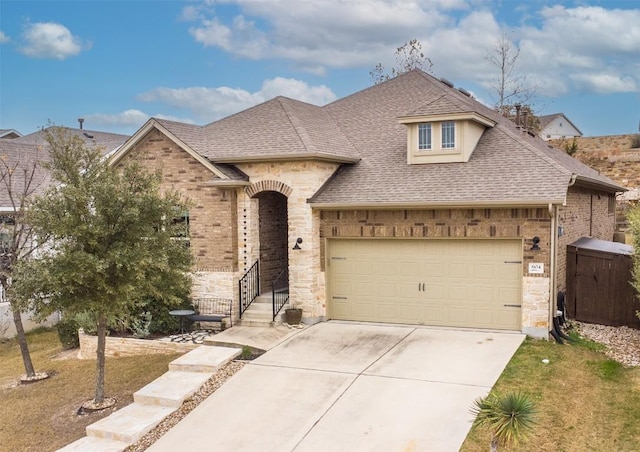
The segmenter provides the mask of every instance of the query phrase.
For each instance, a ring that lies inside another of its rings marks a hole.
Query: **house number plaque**
[[[528,270],[529,274],[543,274],[544,272],[544,264],[542,263],[529,263],[528,266]]]

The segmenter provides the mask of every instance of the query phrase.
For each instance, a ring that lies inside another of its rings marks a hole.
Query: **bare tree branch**
[[[422,45],[420,41],[414,38],[396,49],[395,53],[396,65],[389,74],[380,62],[369,73],[373,83],[378,84],[414,69],[420,69],[426,72],[431,72],[433,65],[431,59],[425,56],[422,50]]]

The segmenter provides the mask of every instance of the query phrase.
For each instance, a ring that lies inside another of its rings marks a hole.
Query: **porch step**
[[[251,307],[243,313],[242,320],[263,320],[272,321],[272,307],[270,306],[268,311],[266,310],[256,310]]]
[[[245,319],[241,320],[235,323],[239,326],[248,327],[272,327],[276,326],[279,322],[273,322],[270,317],[269,320],[249,320]]]
[[[108,416],[86,427],[86,432],[88,436],[114,440],[130,444],[134,443],[160,423],[164,418],[176,410],[176,408],[156,405],[144,405],[136,402],[122,408]]]
[[[203,372],[195,372],[173,371],[170,370],[138,391],[133,394],[134,402],[142,404],[178,408],[185,400],[196,392],[210,377],[213,373]]]

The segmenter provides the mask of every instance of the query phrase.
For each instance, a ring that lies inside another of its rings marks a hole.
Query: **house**
[[[7,234],[14,234],[16,226],[13,214],[21,209],[23,195],[39,194],[51,185],[51,180],[47,171],[36,162],[46,161],[48,157],[46,138],[47,128],[34,133],[9,139],[0,139],[0,243],[6,243]],[[65,128],[69,134],[80,136],[87,144],[102,147],[105,153],[113,152],[123,144],[129,136],[79,129]],[[3,289],[0,285],[0,337],[13,337],[16,333],[9,304],[5,299]],[[23,326],[27,331],[41,325],[32,321],[30,313],[23,313]],[[52,315],[45,321],[43,325],[51,325],[57,321],[57,315]]]
[[[12,139],[21,137],[22,135],[21,133],[13,129],[0,129],[0,139]]]
[[[540,130],[539,135],[545,140],[570,138],[582,136],[582,132],[562,113],[557,113],[538,117],[540,124]]]
[[[258,295],[276,290],[290,295],[289,302],[303,309],[303,321],[310,323],[331,319],[510,330],[547,338],[556,309],[556,293],[566,287],[566,245],[584,236],[611,241],[614,230],[615,193],[625,189],[473,99],[467,92],[417,69],[321,107],[279,97],[202,127],[152,118],[113,155],[112,164],[133,158],[153,170],[162,169],[164,187],[180,190],[191,206],[178,220],[188,225],[188,242],[196,259],[193,296],[234,299],[236,319],[254,308],[248,304]]]

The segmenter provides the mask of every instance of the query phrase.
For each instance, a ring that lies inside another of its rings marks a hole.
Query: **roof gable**
[[[204,126],[206,141],[202,154],[212,161],[226,163],[254,160],[272,160],[310,158],[318,158],[337,161],[352,162],[357,160],[358,156],[356,151],[331,117],[320,107],[283,97],[277,97],[271,100],[226,118]]]
[[[135,148],[136,144],[140,143],[147,135],[151,130],[155,129],[164,135],[215,175],[218,179],[227,180],[231,179],[229,175],[222,171],[210,162],[186,143],[178,136],[170,131],[169,127],[178,132],[182,132],[182,137],[186,137],[185,132],[191,132],[194,144],[198,143],[197,137],[196,126],[172,122],[165,122],[152,118],[147,121],[147,123],[140,129],[116,152],[111,157],[110,164],[114,165],[118,163]],[[168,129],[165,124],[169,126]]]

